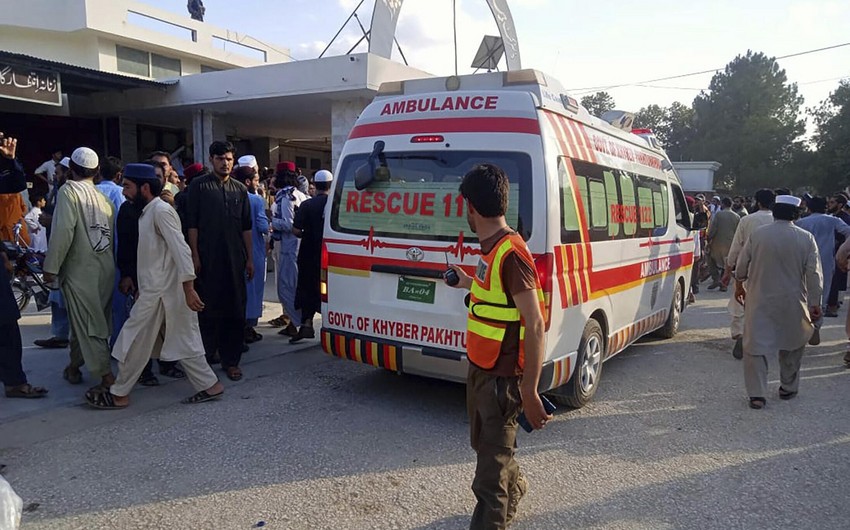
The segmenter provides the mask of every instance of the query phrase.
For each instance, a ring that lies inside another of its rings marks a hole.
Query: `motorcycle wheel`
[[[28,288],[18,279],[15,279],[11,281],[11,286],[19,311],[23,311],[29,303],[31,296]]]

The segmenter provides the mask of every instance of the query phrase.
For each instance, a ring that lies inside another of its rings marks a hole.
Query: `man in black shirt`
[[[325,209],[333,176],[329,170],[319,170],[314,177],[317,195],[301,204],[295,215],[293,223],[292,233],[301,240],[297,261],[298,267],[298,280],[295,299],[295,307],[301,311],[302,321],[298,334],[290,339],[291,344],[303,339],[316,337],[312,321],[315,314],[321,311],[321,294],[320,290],[321,276],[321,259]]]
[[[247,189],[242,183],[230,178],[235,154],[232,143],[217,141],[210,145],[208,152],[213,174],[196,177],[189,186],[187,217],[189,243],[197,277],[195,287],[206,307],[198,315],[200,327],[208,361],[212,361],[217,351],[229,379],[236,381],[243,377],[239,366],[243,344],[247,295],[245,278],[253,279],[252,244],[252,221]]]
[[[23,398],[43,398],[47,393],[46,389],[30,385],[22,368],[22,342],[18,322],[20,315],[14,295],[11,288],[9,275],[12,268],[12,262],[5,252],[4,247],[0,246],[0,379],[4,385],[6,397]],[[0,194],[15,194],[26,190],[26,177],[21,165],[15,157],[17,142],[16,138],[7,138],[0,132]]]

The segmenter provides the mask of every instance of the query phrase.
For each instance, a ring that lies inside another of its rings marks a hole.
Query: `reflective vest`
[[[507,326],[511,323],[520,322],[518,367],[524,368],[524,348],[525,326],[519,311],[509,298],[502,284],[501,268],[505,259],[512,252],[534,269],[534,260],[523,239],[517,233],[510,233],[503,237],[488,254],[481,256],[473,281],[467,303],[468,310],[467,333],[467,356],[472,363],[483,369],[493,369],[500,354]],[[539,279],[535,278],[537,296],[542,313],[544,309],[544,297]]]

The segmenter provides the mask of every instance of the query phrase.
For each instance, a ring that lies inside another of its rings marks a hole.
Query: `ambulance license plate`
[[[436,282],[407,278],[401,275],[398,280],[397,295],[397,299],[422,303],[433,304],[435,298]]]

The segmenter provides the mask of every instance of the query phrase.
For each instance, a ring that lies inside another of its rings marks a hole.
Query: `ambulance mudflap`
[[[389,142],[376,151],[377,141],[364,144],[373,149],[346,155],[340,166],[330,214],[330,229],[325,236],[325,270],[327,301],[322,338],[323,349],[332,355],[395,371],[462,381],[466,378],[466,307],[464,301],[466,291],[447,286],[442,278],[448,263],[459,264],[472,275],[480,257],[478,242],[468,225],[464,201],[458,189],[463,175],[476,164],[487,162],[503,167],[510,179],[509,224],[530,227],[531,197],[531,158],[527,153],[437,149],[430,145],[399,146]],[[374,175],[375,158],[380,158],[378,175],[366,187],[361,184],[364,168]]]

